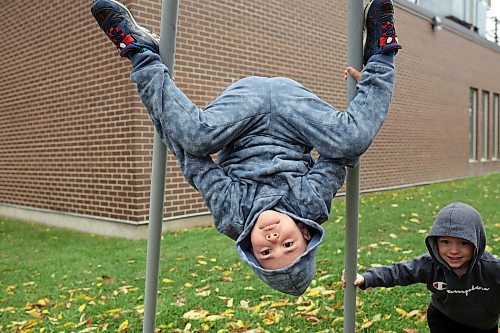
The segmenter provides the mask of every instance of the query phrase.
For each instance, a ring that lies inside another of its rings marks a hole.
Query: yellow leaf
[[[207,263],[208,262],[204,261],[201,260],[197,262],[201,265],[207,265]]]
[[[47,306],[47,305],[49,301],[48,299],[41,299],[35,304],[38,306]]]
[[[245,300],[241,300],[240,303],[240,307],[244,310],[251,310],[250,305],[249,307],[249,302]]]
[[[319,307],[314,310],[306,313],[306,315],[311,316],[316,316],[319,312],[322,309]]]
[[[307,305],[302,305],[297,307],[298,312],[299,311],[302,311],[307,312],[312,310],[316,305],[313,301],[309,301],[309,304]]]
[[[401,315],[403,316],[407,316],[407,312],[405,310],[398,308],[396,308],[396,312]]]
[[[375,323],[371,320],[369,320],[365,322],[361,325],[361,329],[364,329],[369,327],[373,325],[371,324]]]
[[[227,319],[225,317],[218,315],[209,315],[206,317],[202,319],[205,321],[215,321],[223,319]]]
[[[199,320],[204,318],[208,315],[208,311],[207,311],[203,309],[194,309],[183,314],[183,318],[185,319],[192,320]]]
[[[81,313],[85,310],[86,306],[86,304],[82,304],[79,308],[78,311]]]
[[[389,236],[394,239],[398,238],[398,236],[396,234],[392,233],[390,233]]]
[[[117,332],[122,332],[126,330],[128,328],[129,324],[128,320],[126,320],[122,322],[119,326]]]
[[[413,310],[409,312],[407,316],[408,317],[412,317],[416,315],[421,311],[418,310]]]
[[[319,278],[318,280],[321,281],[325,280],[333,276],[332,274],[328,274],[320,277]]]
[[[196,296],[205,297],[210,296],[211,292],[210,290],[204,290],[206,291],[202,291],[198,293],[196,293]]]
[[[174,282],[174,281],[168,278],[166,278],[162,279],[162,282],[165,283],[170,283]]]

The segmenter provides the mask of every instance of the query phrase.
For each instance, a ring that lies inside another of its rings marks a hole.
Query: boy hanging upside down
[[[400,48],[394,28],[393,6],[391,0],[373,0],[366,8],[366,41],[364,49],[364,68],[362,74],[350,67],[348,73],[359,79],[357,95],[344,113],[338,111],[299,83],[285,77],[247,77],[234,83],[204,109],[197,107],[176,87],[159,55],[158,37],[137,24],[129,11],[119,2],[112,0],[94,0],[91,10],[100,27],[119,49],[121,56],[130,59],[132,63],[131,80],[137,84],[138,92],[161,139],[176,157],[186,180],[199,191],[210,210],[217,230],[236,241],[236,249],[241,259],[250,266],[263,281],[276,290],[293,295],[301,295],[313,279],[315,268],[315,254],[324,232],[320,224],[328,219],[332,199],[345,180],[345,166],[352,166],[369,147],[383,123],[391,100],[395,77],[393,57]],[[311,155],[313,147],[321,156],[315,161]],[[214,153],[218,153],[215,163],[209,155]]]

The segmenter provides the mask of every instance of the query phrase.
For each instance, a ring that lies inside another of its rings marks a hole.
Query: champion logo
[[[434,281],[433,286],[436,290],[445,290],[446,288],[446,283],[444,282],[435,282]]]

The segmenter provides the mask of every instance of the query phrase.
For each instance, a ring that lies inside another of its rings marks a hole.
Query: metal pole
[[[345,257],[344,255],[346,288],[344,290],[344,333],[348,333],[355,332],[356,316],[356,288],[353,284],[357,273],[358,224],[359,200],[359,164],[353,168],[348,168],[346,180],[346,218],[345,241]],[[364,18],[363,11],[363,0],[349,0],[348,7],[348,44],[347,55],[348,65],[354,67],[359,70],[362,66],[363,52],[363,23]],[[354,98],[356,94],[356,80],[348,76],[347,99],[347,103],[350,103]]]
[[[165,188],[166,166],[166,147],[161,140],[156,132],[154,135],[150,201],[147,257],[145,295],[144,298],[144,312],[143,333],[154,333],[155,329],[156,311],[158,290],[159,270],[160,252],[163,216],[163,211]],[[178,5],[179,0],[163,0],[162,5],[160,39],[160,55],[164,64],[169,68],[170,77],[173,77],[174,67]]]

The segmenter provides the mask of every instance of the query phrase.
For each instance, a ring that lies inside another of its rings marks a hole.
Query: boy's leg
[[[200,109],[176,86],[170,77],[167,69],[161,62],[159,55],[149,52],[139,53],[132,57],[133,68],[131,76],[132,81],[136,83],[141,100],[148,110],[160,136],[167,136],[193,155],[201,156],[217,152],[268,116],[269,112],[268,78],[250,77],[238,81],[229,87],[218,97],[204,109]]]
[[[482,330],[484,329],[477,329],[457,322],[451,319],[445,315],[435,307],[431,303],[427,310],[427,320],[429,328],[431,333],[465,332],[468,333],[498,333],[498,327],[494,327],[490,329]]]
[[[268,80],[264,78],[247,78],[239,81],[231,86],[203,111],[194,104],[176,87],[158,54],[159,46],[158,38],[137,24],[129,11],[121,4],[114,0],[94,0],[92,7],[92,13],[102,29],[119,49],[121,56],[131,58],[133,65],[131,78],[137,85],[140,96],[148,111],[160,137],[165,142],[167,137],[193,155],[202,156],[219,151],[229,142],[233,140],[253,126],[269,113],[269,107]]]
[[[315,147],[321,155],[328,158],[347,159],[355,159],[368,149],[383,123],[385,119],[392,96],[395,79],[393,57],[401,47],[397,40],[394,25],[394,12],[391,0],[373,0],[368,4],[365,14],[366,18],[365,65],[361,80],[357,86],[357,94],[345,112],[339,112],[304,87],[296,83],[291,85],[284,79],[277,80],[273,87],[273,103],[278,113],[283,119],[278,122],[282,135],[295,132],[297,140],[308,146]],[[284,89],[288,85],[294,89]]]
[[[285,78],[279,78],[275,79],[272,90],[273,100],[273,107],[280,119],[273,122],[275,127],[273,131],[278,135],[293,138],[304,145],[315,148],[323,157],[337,159],[356,159],[367,150],[384,122],[392,96],[395,74],[391,57],[379,55],[373,57],[364,69],[362,78],[357,87],[357,94],[345,112],[339,111],[321,99],[302,85]]]

